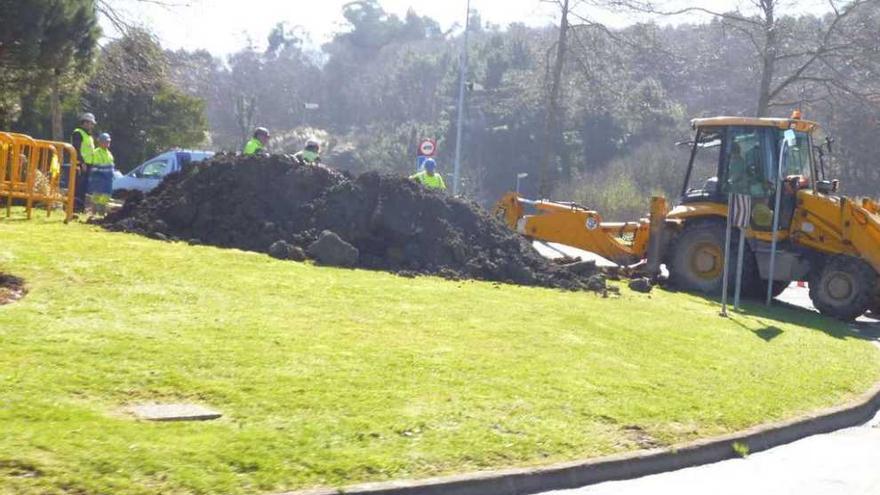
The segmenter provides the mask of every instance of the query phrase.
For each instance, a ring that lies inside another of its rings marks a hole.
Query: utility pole
[[[460,75],[459,90],[458,113],[456,135],[456,143],[454,163],[453,188],[453,195],[458,195],[459,193],[462,138],[464,111],[464,102],[466,77],[468,62],[468,42],[470,11],[470,0],[467,0],[467,9],[463,45],[460,57]]]

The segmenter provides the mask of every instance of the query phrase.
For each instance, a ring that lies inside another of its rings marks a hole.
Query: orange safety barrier
[[[42,203],[46,208],[48,217],[59,203],[65,212],[65,223],[69,221],[73,215],[75,193],[77,161],[76,151],[70,144],[66,143],[34,139],[27,135],[5,132],[0,132],[0,198],[6,198],[6,209],[7,217],[11,216],[11,207],[14,199],[24,200],[27,218],[31,219],[34,203]],[[59,186],[65,156],[70,162],[68,187],[63,189]]]

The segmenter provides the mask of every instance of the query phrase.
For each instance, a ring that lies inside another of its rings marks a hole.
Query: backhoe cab
[[[646,259],[646,270],[656,277],[661,263],[666,263],[672,285],[684,290],[713,294],[720,292],[723,278],[724,242],[729,193],[745,194],[752,198],[743,259],[743,294],[752,297],[764,297],[767,291],[778,172],[782,163],[782,183],[777,230],[777,248],[771,295],[776,296],[792,281],[809,280],[811,300],[822,313],[850,321],[870,309],[880,315],[880,205],[869,199],[857,201],[837,195],[838,182],[826,177],[824,158],[830,139],[823,148],[813,140],[820,127],[796,114],[789,119],[718,117],[692,120],[695,137],[690,143],[690,157],[678,205],[667,212],[663,198],[652,199],[649,219],[622,223],[605,223],[599,213],[581,205],[548,201],[528,201],[510,192],[496,205],[495,214],[518,232],[535,239],[562,243],[591,251],[620,264],[634,264]],[[736,260],[738,245],[731,245],[731,260]],[[528,207],[536,209],[536,214],[525,214]]]

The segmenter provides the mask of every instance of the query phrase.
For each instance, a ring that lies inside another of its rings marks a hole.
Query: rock
[[[308,254],[320,263],[325,265],[347,267],[353,267],[357,265],[359,257],[359,250],[341,238],[335,233],[326,229],[319,236],[317,240],[308,247]]]
[[[653,287],[653,285],[650,279],[646,277],[642,277],[631,280],[628,285],[630,289],[637,292],[646,293],[650,293]]]

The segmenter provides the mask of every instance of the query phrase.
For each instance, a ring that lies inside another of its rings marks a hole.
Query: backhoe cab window
[[[771,189],[764,159],[765,153],[762,139],[765,129],[732,127],[728,129],[727,139],[725,141],[725,152],[726,162],[722,167],[722,192],[726,193],[745,194],[754,197],[766,197],[770,195]]]
[[[796,144],[790,147],[786,147],[783,164],[783,177],[800,176],[809,182],[812,178],[811,165],[811,152],[810,139],[808,134],[803,132],[796,132]],[[775,134],[774,158],[778,159],[782,144],[784,131],[778,130]],[[774,169],[771,176],[775,179],[778,171]]]
[[[719,131],[703,129],[699,134],[692,168],[686,190],[688,195],[700,192],[708,194],[715,194],[718,190],[717,174],[723,134]]]

